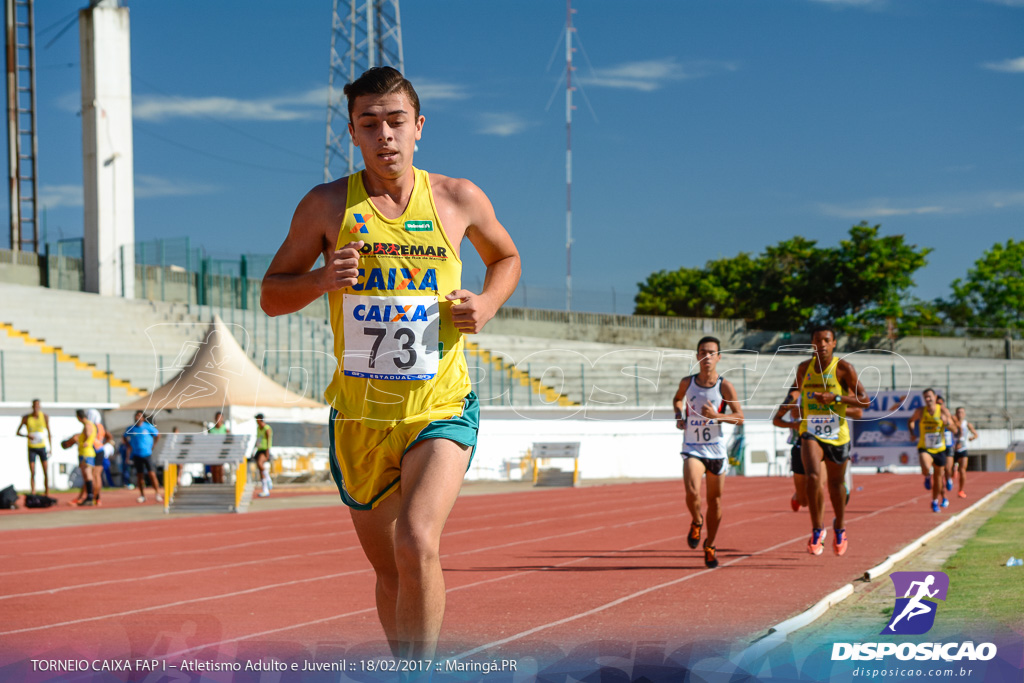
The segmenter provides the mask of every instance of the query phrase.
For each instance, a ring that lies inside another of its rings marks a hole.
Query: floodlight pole
[[[566,124],[567,136],[566,159],[566,198],[567,202],[566,219],[566,248],[567,264],[566,287],[566,311],[571,311],[572,303],[571,257],[572,231],[571,187],[572,181],[572,159],[571,140],[572,112],[574,108],[572,101],[572,94],[574,89],[572,85],[572,73],[574,68],[572,62],[572,54],[574,50],[572,46],[572,37],[574,29],[572,22],[572,14],[576,11],[571,8],[571,0],[566,0]]]

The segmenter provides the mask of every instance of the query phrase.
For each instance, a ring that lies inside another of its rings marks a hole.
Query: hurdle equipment
[[[194,434],[172,433],[163,437],[160,442],[161,450],[155,457],[164,465],[164,512],[246,512],[255,485],[247,481],[247,459],[256,437],[250,434]],[[177,468],[188,463],[198,463],[206,465],[235,465],[236,480],[234,484],[203,484],[176,491]]]
[[[532,444],[531,457],[534,465],[533,474],[533,486],[578,486],[580,481],[578,460],[579,458],[580,442],[536,442]],[[540,468],[540,460],[557,459],[569,459],[573,459],[573,469],[570,471],[555,467]]]

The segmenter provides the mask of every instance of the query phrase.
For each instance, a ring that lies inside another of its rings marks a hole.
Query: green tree
[[[886,317],[906,318],[910,307],[925,305],[909,298],[908,291],[914,284],[912,274],[925,265],[929,249],[906,244],[903,235],[879,236],[880,226],[862,223],[851,228],[849,234],[837,247],[819,248],[815,241],[798,236],[768,247],[755,258],[744,252],[735,257],[708,261],[703,268],[681,268],[676,271],[658,271],[638,286],[635,313],[643,314],[707,317],[738,317],[746,319],[750,326],[763,329],[796,330],[819,322],[834,322],[842,328],[884,330]],[[915,319],[921,318],[922,311],[917,311]]]
[[[953,291],[950,299],[942,301],[942,308],[950,323],[960,326],[987,328],[1007,328],[1024,332],[1024,241],[1009,240],[1004,244],[998,243],[984,253],[967,273],[966,279],[957,278],[951,285]]]

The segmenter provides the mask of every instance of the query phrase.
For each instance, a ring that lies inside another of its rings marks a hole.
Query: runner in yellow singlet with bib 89
[[[798,427],[801,457],[806,476],[807,496],[812,523],[812,536],[808,543],[808,553],[820,556],[827,533],[824,527],[824,501],[821,486],[821,469],[823,460],[827,476],[827,485],[835,516],[833,523],[833,548],[836,555],[846,554],[848,542],[845,526],[845,504],[846,494],[843,488],[844,474],[850,451],[850,431],[846,416],[847,406],[868,408],[869,400],[851,363],[834,357],[836,334],[832,326],[816,326],[812,331],[813,357],[801,363],[797,368],[795,390],[799,392],[801,419]]]

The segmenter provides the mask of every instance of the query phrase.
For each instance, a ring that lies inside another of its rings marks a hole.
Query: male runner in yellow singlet
[[[375,571],[377,612],[394,655],[410,660],[429,660],[434,654],[444,612],[445,591],[439,558],[441,532],[456,499],[476,442],[478,408],[465,365],[463,334],[479,332],[516,288],[521,269],[518,251],[484,194],[474,183],[413,168],[413,152],[425,125],[414,88],[395,68],[377,67],[345,86],[350,118],[349,131],[364,160],[364,171],[314,188],[298,205],[288,234],[266,274],[261,295],[262,309],[271,316],[295,312],[326,293],[329,299],[338,367],[325,395],[332,408],[330,465],[342,498],[347,505],[363,550]],[[467,237],[487,266],[482,292],[476,293],[461,288],[461,246]],[[319,255],[325,258],[324,267],[312,269]]]
[[[33,412],[23,417],[16,431],[17,436],[25,436],[28,440],[28,459],[30,471],[31,494],[36,495],[35,474],[35,463],[37,458],[41,462],[44,486],[44,495],[49,496],[48,456],[52,449],[52,436],[49,425],[48,416],[42,411],[39,399],[34,399],[31,404]],[[21,433],[24,426],[26,433]]]
[[[947,465],[946,451],[953,446],[946,443],[946,430],[956,433],[959,427],[945,406],[939,404],[936,392],[928,387],[922,394],[925,405],[916,409],[908,422],[908,429],[912,437],[918,441],[919,461],[925,478],[924,482],[925,488],[932,490],[932,512],[939,512],[941,508],[948,507],[948,501],[942,488],[945,480],[944,471]]]
[[[812,533],[807,549],[812,555],[821,555],[827,534],[824,525],[824,502],[821,487],[821,468],[824,461],[828,491],[835,515],[833,522],[833,549],[836,555],[844,555],[848,545],[845,523],[846,493],[843,488],[845,470],[849,456],[851,436],[845,413],[848,406],[867,408],[870,402],[853,366],[849,362],[834,357],[836,334],[831,326],[823,325],[812,329],[813,357],[801,363],[797,369],[795,387],[800,395],[801,420],[798,427],[802,463],[806,474],[807,496],[812,522]]]

